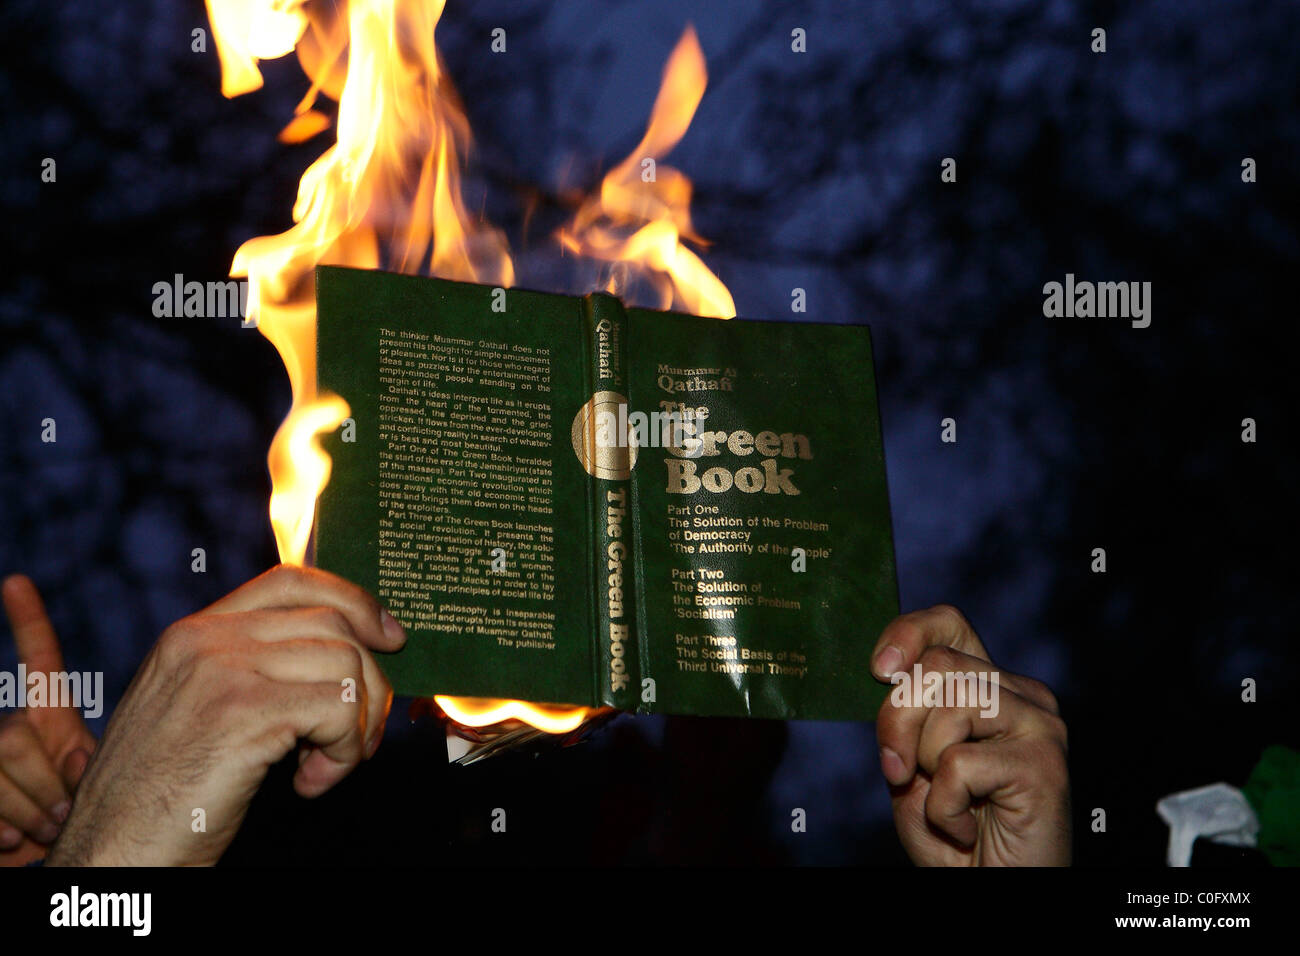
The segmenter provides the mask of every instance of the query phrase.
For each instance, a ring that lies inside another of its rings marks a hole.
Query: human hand
[[[0,718],[0,866],[23,865],[46,855],[69,811],[72,798],[97,743],[76,708],[65,706],[46,706],[21,709]],[[35,585],[24,575],[12,575],[2,582],[3,603],[13,631],[18,661],[25,666],[28,675],[62,673],[64,665],[58,640]],[[25,695],[26,686],[16,688]]]
[[[328,790],[377,749],[393,693],[370,651],[397,651],[406,639],[401,627],[364,590],[325,572],[281,565],[261,575],[199,613],[176,622],[162,634],[120,702],[84,778],[70,814],[48,858],[48,865],[211,865],[218,860],[238,831],[252,798],[270,768],[297,745],[301,748],[293,786],[300,795],[311,798]]]
[[[898,682],[878,714],[877,732],[882,770],[890,785],[896,828],[906,851],[917,865],[1065,865],[1070,862],[1071,842],[1066,728],[1051,690],[1037,680],[996,670],[978,636],[961,613],[952,607],[940,606],[898,617],[882,631],[872,658],[873,673],[883,681],[900,672],[908,678]],[[956,675],[973,674],[984,679],[993,706],[983,706],[973,698],[925,700],[917,707],[911,689],[918,661],[923,674]]]

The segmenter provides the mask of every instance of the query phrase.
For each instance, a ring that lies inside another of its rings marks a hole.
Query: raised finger
[[[61,672],[64,668],[60,646],[38,591],[32,581],[24,575],[16,574],[6,578],[1,589],[5,610],[13,630],[18,659],[30,670],[45,673]]]

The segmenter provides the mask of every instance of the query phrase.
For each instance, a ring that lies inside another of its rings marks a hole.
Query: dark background
[[[570,213],[565,190],[590,187],[639,140],[668,54],[688,20],[698,28],[711,84],[688,134],[668,161],[694,178],[696,228],[715,243],[704,258],[732,290],[742,317],[789,318],[791,288],[807,289],[811,320],[870,323],[875,334],[903,607],[952,602],[968,613],[1000,667],[1040,678],[1055,688],[1070,728],[1077,861],[1101,865],[1162,863],[1167,831],[1153,810],[1160,795],[1221,780],[1240,786],[1266,743],[1297,744],[1295,509],[1294,351],[1300,7],[1291,2],[657,2],[450,1],[437,35],[479,144],[466,193],[511,239],[521,286],[580,293],[549,235]],[[114,701],[159,631],[274,563],[264,451],[290,400],[286,376],[271,345],[233,320],[153,318],[155,281],[221,279],[242,240],[288,228],[297,179],[333,136],[285,147],[274,139],[307,85],[293,57],[263,65],[266,88],[230,102],[220,97],[216,52],[191,53],[190,30],[207,24],[201,3],[7,0],[0,12],[0,177],[6,244],[0,292],[0,571],[28,571],[45,593],[72,668],[102,670]],[[410,725],[398,700],[384,749],[336,792],[310,805],[289,793],[287,771],[274,773],[229,859],[240,861],[901,863],[870,725],[621,719],[582,747],[449,770],[429,721]],[[1044,319],[1042,286],[1070,272],[1082,279],[1153,282],[1153,323]],[[489,833],[491,808],[508,809],[508,835]],[[940,443],[940,419],[958,420],[958,444]],[[1107,549],[1108,573],[1089,572],[1091,548]],[[958,159],[958,183],[939,181],[944,156]],[[1259,702],[1240,702],[1242,678],[1259,681]],[[495,26],[507,29],[508,53],[488,52]],[[190,572],[191,548],[207,549],[207,574]],[[791,808],[807,810],[808,833],[790,832]],[[1107,29],[1108,53],[1089,51],[1095,26]],[[792,28],[807,30],[807,54],[790,52]],[[39,441],[44,417],[57,420],[58,443]],[[1240,441],[1242,418],[1257,420],[1258,443]],[[40,182],[43,158],[57,159],[57,183]],[[1245,156],[1258,161],[1258,183],[1240,181]],[[1089,829],[1093,808],[1107,810],[1107,832]]]

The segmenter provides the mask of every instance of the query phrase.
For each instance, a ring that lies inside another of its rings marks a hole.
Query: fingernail
[[[15,830],[6,827],[0,829],[0,849],[10,849],[18,845],[22,839],[22,834]]]
[[[897,753],[888,747],[880,747],[879,753],[882,771],[887,780],[893,784],[901,783],[906,775],[905,765]]]
[[[33,836],[36,841],[43,844],[51,844],[56,840],[59,834],[59,827],[53,823],[46,823],[37,829]]]
[[[896,647],[889,645],[876,657],[876,672],[879,677],[887,679],[897,671],[903,662],[903,655]]]
[[[394,642],[405,642],[406,638],[406,633],[398,621],[385,609],[381,611],[381,620],[385,636]]]
[[[51,815],[57,823],[62,824],[66,819],[70,811],[71,805],[70,801],[65,800],[53,806],[50,810]]]

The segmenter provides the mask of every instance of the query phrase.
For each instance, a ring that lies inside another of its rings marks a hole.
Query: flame
[[[437,695],[433,700],[452,719],[467,726],[480,727],[487,726],[513,719],[521,720],[540,730],[555,734],[567,733],[579,727],[591,713],[587,708],[552,706],[518,701],[481,698],[461,698]]]
[[[615,265],[627,266],[648,280],[659,296],[658,308],[670,309],[675,301],[692,314],[722,318],[734,318],[736,306],[727,288],[681,240],[705,244],[693,229],[690,216],[692,181],[678,170],[658,163],[684,136],[707,86],[707,70],[695,30],[688,26],[668,59],[646,131],[636,148],[604,177],[598,193],[583,200],[572,222],[557,234],[564,249]]]
[[[222,71],[222,94],[231,98],[262,87],[259,61],[295,53],[312,84],[279,136],[282,142],[300,143],[330,128],[329,117],[314,108],[320,95],[337,101],[336,140],[301,176],[290,230],[246,241],[235,253],[230,275],[249,279],[248,316],[279,352],[291,381],[292,405],[267,454],[272,484],[270,515],[281,561],[301,565],[309,546],[316,500],[329,480],[331,464],[319,437],[338,428],[351,412],[343,397],[316,391],[316,321],[312,273],[318,263],[389,269],[506,287],[514,285],[514,267],[503,235],[465,211],[460,176],[471,142],[468,122],[433,41],[445,0],[341,0],[325,5],[302,0],[205,0]],[[702,243],[690,223],[691,182],[680,171],[660,166],[653,181],[641,181],[641,159],[664,156],[685,133],[706,85],[705,63],[693,30],[688,28],[669,60],[646,134],[631,155],[605,177],[597,197],[588,198],[559,238],[566,249],[643,273],[669,306],[675,296],[696,314],[731,317],[735,308],[726,288],[680,240]],[[551,734],[572,731],[595,711],[514,701],[439,696],[434,700],[452,720],[477,728],[516,718]]]

